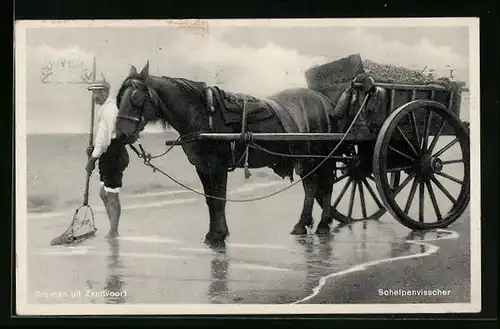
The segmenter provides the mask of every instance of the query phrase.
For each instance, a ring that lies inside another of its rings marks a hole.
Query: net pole
[[[94,134],[95,108],[95,104],[92,92],[91,95],[91,117],[90,124],[89,145],[90,148],[93,144]],[[89,189],[91,173],[87,172],[84,196],[84,201],[83,203],[85,206],[88,205],[89,195]],[[92,79],[94,83],[96,80],[96,58],[94,55],[93,60],[93,64]]]

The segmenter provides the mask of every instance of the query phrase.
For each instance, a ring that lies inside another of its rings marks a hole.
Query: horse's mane
[[[138,74],[135,76],[130,76],[125,79],[121,84],[116,97],[116,104],[117,108],[121,108],[120,107],[121,100],[126,89],[132,85],[132,80],[141,80]]]
[[[191,93],[195,96],[199,98],[203,103],[203,94],[204,90],[207,86],[205,82],[194,81],[184,78],[174,78],[165,76],[159,77],[153,76],[148,77],[155,80],[169,80],[182,89],[186,92]],[[118,109],[124,93],[127,88],[133,85],[136,81],[140,81],[146,84],[146,82],[140,74],[136,74],[128,77],[123,81],[121,85],[117,94],[116,99]],[[171,125],[161,116],[151,122],[156,122],[160,121],[164,129],[165,129]]]

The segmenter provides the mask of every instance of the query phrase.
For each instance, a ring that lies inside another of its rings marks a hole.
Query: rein
[[[329,159],[330,159],[344,141],[350,131],[353,127],[362,110],[364,109],[367,102],[371,95],[367,94],[363,102],[351,123],[339,142],[331,152],[325,156],[320,156],[325,158],[315,167],[297,181],[279,190],[263,196],[246,199],[236,199],[224,198],[207,194],[196,190],[180,182],[170,175],[151,163],[151,160],[165,155],[172,150],[174,146],[178,145],[179,141],[183,140],[189,142],[192,138],[193,134],[182,135],[177,138],[167,151],[160,155],[153,157],[145,151],[139,140],[140,153],[133,145],[129,145],[139,157],[143,159],[143,163],[147,166],[152,168],[154,172],[158,171],[159,172],[177,184],[184,188],[204,197],[230,202],[251,202],[266,199],[283,192],[298,184],[311,175],[317,170]],[[159,106],[164,106],[159,98]],[[263,147],[262,151],[267,151]],[[250,135],[250,132],[246,133]]]

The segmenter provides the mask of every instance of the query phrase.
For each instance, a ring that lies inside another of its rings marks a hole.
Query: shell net
[[[76,209],[72,220],[68,228],[60,235],[53,239],[50,244],[51,246],[60,245],[72,244],[80,242],[94,236],[97,229],[94,222],[94,215],[93,211],[91,207],[87,205],[83,205]]]

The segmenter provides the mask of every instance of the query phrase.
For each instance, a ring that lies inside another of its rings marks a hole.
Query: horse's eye
[[[144,103],[145,99],[145,94],[138,90],[134,90],[131,95],[130,98],[131,104],[137,107],[142,107]]]

